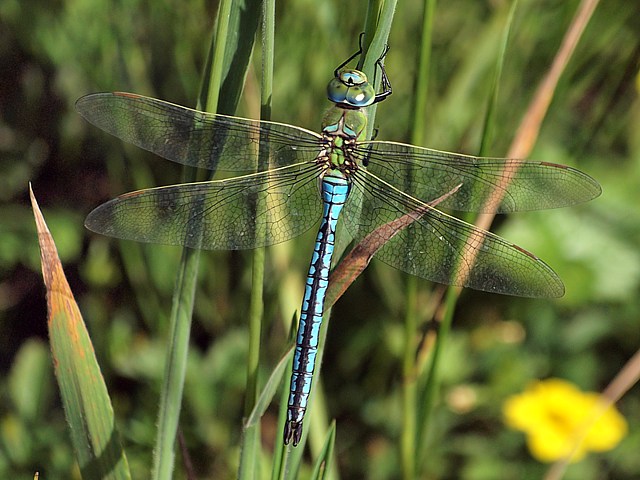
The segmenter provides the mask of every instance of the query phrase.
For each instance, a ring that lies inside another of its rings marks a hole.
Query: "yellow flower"
[[[600,396],[596,393],[580,391],[575,385],[560,379],[549,379],[531,383],[523,393],[509,397],[503,405],[503,413],[508,426],[526,433],[528,447],[533,457],[544,462],[550,462],[564,458],[572,453],[571,462],[580,461],[588,451],[602,452],[614,448],[627,433],[627,422],[613,406],[602,410],[600,406]]]

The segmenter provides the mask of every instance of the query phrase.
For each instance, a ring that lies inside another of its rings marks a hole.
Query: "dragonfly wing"
[[[484,231],[439,211],[405,194],[367,171],[359,170],[354,181],[354,188],[361,191],[362,205],[353,206],[348,202],[345,209],[346,224],[356,239],[379,234],[383,245],[375,256],[382,261],[405,272],[439,283],[462,286],[484,291],[527,297],[556,297],[564,295],[564,286],[554,271],[538,258],[521,248],[489,232]],[[389,227],[395,228],[395,235],[387,242],[387,232]]]
[[[224,180],[183,184],[142,190],[125,194],[99,206],[88,215],[84,225],[94,232],[118,238],[144,242],[186,246],[194,248],[231,250],[250,249],[282,242],[301,234],[318,221],[322,211],[317,185],[318,168],[314,164],[302,163],[294,165]]]
[[[320,136],[313,132],[290,125],[201,112],[160,100],[130,93],[100,93],[83,96],[76,103],[76,109],[86,120],[105,131],[119,138],[177,163],[205,169],[250,172],[256,171],[258,154],[268,154],[269,164],[262,169],[284,166],[315,159],[320,148]]]
[[[550,163],[498,158],[476,157],[434,150],[405,144],[381,141],[359,143],[357,154],[371,172],[411,196],[427,202],[460,185],[460,189],[440,206],[463,211],[507,213],[515,211],[536,210],[568,206],[590,200],[601,194],[601,187],[593,178],[571,167]]]

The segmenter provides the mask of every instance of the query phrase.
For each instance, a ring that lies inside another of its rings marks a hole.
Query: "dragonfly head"
[[[329,100],[338,104],[359,108],[371,105],[375,100],[375,92],[374,87],[369,83],[365,74],[357,70],[349,69],[338,71],[338,75],[331,80],[327,88],[327,93]]]

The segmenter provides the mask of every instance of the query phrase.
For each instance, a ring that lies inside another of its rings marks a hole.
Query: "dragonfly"
[[[88,94],[76,102],[77,111],[91,123],[114,136],[179,164],[216,171],[240,172],[236,177],[152,188],[126,193],[95,208],[84,222],[94,232],[121,239],[215,250],[256,249],[292,239],[320,223],[305,284],[294,354],[287,415],[283,435],[285,444],[299,444],[315,367],[320,328],[339,219],[356,243],[405,217],[410,219],[389,238],[385,237],[375,257],[397,269],[438,283],[456,285],[489,292],[528,297],[558,297],[564,294],[564,285],[554,271],[536,256],[498,236],[475,227],[441,210],[507,213],[569,206],[593,199],[602,192],[598,182],[575,168],[552,163],[463,155],[396,142],[367,139],[366,108],[389,97],[393,90],[383,64],[387,48],[373,69],[382,76],[379,93],[363,72],[346,66],[362,53],[362,47],[336,68],[327,88],[327,97],[333,104],[324,116],[320,133],[288,124],[202,112],[149,97],[123,92]],[[441,201],[436,209],[430,201],[439,197]]]

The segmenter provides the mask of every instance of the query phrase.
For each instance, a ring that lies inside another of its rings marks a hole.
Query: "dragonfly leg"
[[[380,69],[382,77],[382,92],[376,95],[373,103],[379,102],[391,95],[392,91],[390,80],[389,80],[383,65],[382,62],[389,50],[389,45],[385,45],[383,52],[376,62],[376,66]],[[334,77],[338,78],[341,69],[358,56],[362,54],[363,50],[363,46],[364,32],[362,32],[359,37],[359,49],[346,60],[339,65],[334,71]],[[373,84],[375,85],[377,70],[374,73],[374,79]]]
[[[359,50],[353,54],[346,60],[339,65],[334,71],[334,77],[339,77],[339,71],[355,58],[363,52],[363,48],[362,43],[364,36],[364,32],[361,32],[360,36],[359,37]]]
[[[385,99],[392,94],[392,89],[390,81],[386,73],[386,71],[382,62],[386,56],[389,50],[389,45],[385,45],[384,51],[380,57],[376,62],[376,64],[380,69],[382,77],[382,92],[376,95],[373,103],[379,102]],[[374,80],[373,84],[375,85],[376,76],[374,72]]]

